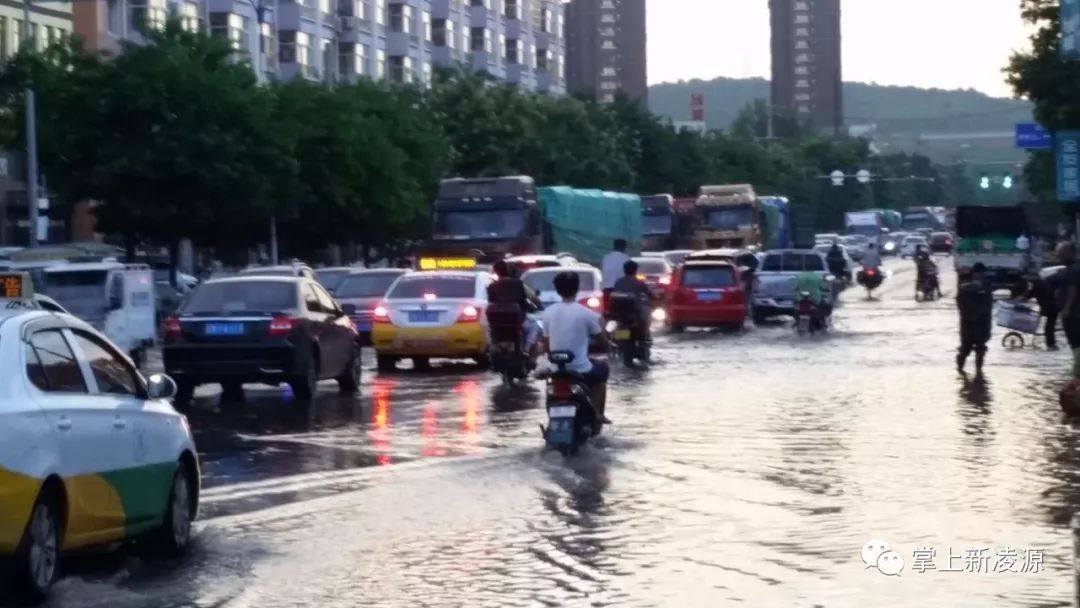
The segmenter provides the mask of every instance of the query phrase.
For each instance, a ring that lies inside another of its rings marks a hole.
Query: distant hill
[[[1031,106],[1028,102],[1008,99],[994,98],[973,90],[925,89],[849,82],[844,84],[845,121],[847,125],[877,124],[876,132],[878,140],[896,142],[896,146],[910,150],[918,135],[935,134],[997,132],[1011,132],[1015,123],[1031,121]],[[649,104],[653,113],[676,120],[690,120],[690,97],[692,93],[702,93],[705,97],[706,121],[710,128],[726,129],[745,105],[755,99],[769,99],[769,81],[762,79],[742,79],[718,78],[710,81],[695,80],[661,84],[650,87]],[[1006,145],[1000,152],[1012,157],[1020,157]],[[959,144],[949,155],[956,156],[963,144]],[[974,142],[974,148],[983,145]]]

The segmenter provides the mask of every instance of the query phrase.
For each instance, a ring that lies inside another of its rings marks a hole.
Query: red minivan
[[[740,276],[740,269],[730,263],[721,261],[688,259],[674,272],[668,294],[666,323],[671,331],[678,332],[687,327],[718,327],[735,330],[742,327],[747,317],[747,295]]]

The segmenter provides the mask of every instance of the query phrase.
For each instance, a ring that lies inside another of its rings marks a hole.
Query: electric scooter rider
[[[917,245],[913,258],[916,266],[917,274],[915,289],[917,296],[923,283],[923,281],[928,275],[933,277],[934,281],[933,287],[937,296],[941,296],[940,286],[937,281],[936,275],[937,267],[922,245]]]
[[[487,287],[489,304],[507,304],[519,306],[523,320],[523,329],[524,339],[523,352],[527,355],[531,354],[539,338],[540,328],[536,320],[530,317],[528,313],[541,308],[541,302],[535,293],[518,278],[514,275],[513,268],[504,260],[499,260],[493,264],[493,270],[498,279]]]
[[[847,274],[847,263],[843,252],[840,248],[838,243],[834,241],[826,256],[827,265],[831,274],[838,279],[848,281],[852,278]]]
[[[590,389],[593,405],[602,422],[606,424],[611,423],[605,415],[606,397],[606,384],[610,373],[608,365],[605,361],[589,359],[588,355],[590,338],[600,339],[605,347],[610,345],[603,329],[600,315],[577,302],[576,297],[581,284],[578,272],[560,272],[554,279],[554,287],[563,301],[547,306],[541,315],[545,349],[547,353],[565,351],[573,353],[573,359],[567,366],[567,370],[581,375]]]
[[[623,264],[624,275],[614,282],[613,294],[623,293],[633,295],[638,301],[639,324],[643,333],[643,339],[647,342],[651,340],[651,320],[652,308],[651,303],[653,296],[651,291],[647,285],[637,277],[638,265],[635,261],[629,260]]]

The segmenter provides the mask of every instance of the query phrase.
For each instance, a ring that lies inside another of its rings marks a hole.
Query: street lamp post
[[[27,174],[27,199],[29,211],[29,237],[28,244],[29,248],[36,248],[38,244],[37,226],[39,221],[38,194],[37,142],[35,110],[35,98],[32,84],[28,82],[24,93],[25,99],[25,115]],[[31,0],[24,0],[23,13],[23,30],[22,43],[24,50],[31,50],[32,41]]]

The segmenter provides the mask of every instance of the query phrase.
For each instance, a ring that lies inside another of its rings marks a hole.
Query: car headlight
[[[891,251],[895,250],[896,246],[897,245],[893,242],[888,242],[884,245],[884,249],[887,251]]]
[[[662,308],[655,308],[652,313],[652,319],[659,322],[663,322],[666,318],[666,311]]]
[[[612,320],[607,322],[605,328],[608,333],[614,332],[617,328],[618,324],[617,326],[617,322]]]

